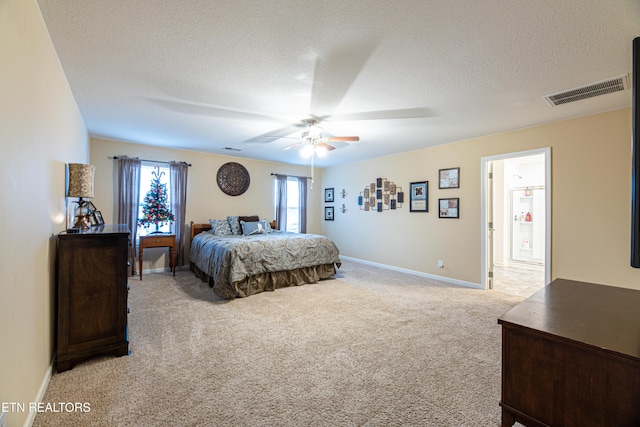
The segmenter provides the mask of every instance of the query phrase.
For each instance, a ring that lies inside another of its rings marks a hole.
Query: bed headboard
[[[196,235],[209,230],[211,229],[211,227],[210,223],[194,223],[193,221],[190,223],[191,227],[191,240],[193,240],[193,237]]]
[[[192,220],[190,224],[191,228],[191,240],[193,240],[194,236],[203,232],[207,231],[211,229],[211,227],[210,223],[194,223]],[[276,221],[274,220],[270,222],[271,228],[275,230],[276,228]]]

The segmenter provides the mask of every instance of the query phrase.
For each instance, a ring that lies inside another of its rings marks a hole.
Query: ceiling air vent
[[[629,79],[627,74],[621,76],[605,80],[557,93],[544,96],[544,98],[551,106],[555,106],[606,94],[625,90],[629,88]]]

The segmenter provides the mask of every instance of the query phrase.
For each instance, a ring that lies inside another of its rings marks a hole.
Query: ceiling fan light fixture
[[[319,157],[324,157],[328,152],[328,151],[325,147],[319,146],[315,146],[315,152],[318,156]]]
[[[321,138],[322,134],[322,128],[318,126],[314,125],[310,125],[308,132],[308,136],[313,139],[316,139]]]
[[[305,144],[301,151],[301,156],[306,159],[307,158],[309,158],[314,155],[315,149],[315,147],[311,144]]]

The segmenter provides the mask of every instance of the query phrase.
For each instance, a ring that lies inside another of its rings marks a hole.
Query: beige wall
[[[96,138],[91,138],[90,153],[91,163],[96,166],[94,203],[101,212],[106,223],[117,221],[116,193],[115,189],[117,177],[115,156],[126,155],[143,159],[162,161],[184,161],[192,165],[189,169],[187,192],[186,226],[192,221],[206,223],[210,219],[223,219],[230,215],[247,215],[258,214],[261,218],[274,219],[274,178],[270,174],[275,173],[304,176],[310,176],[310,167],[290,165],[274,162],[260,161],[228,156],[164,148]],[[237,162],[246,167],[250,175],[250,186],[245,194],[238,196],[230,196],[223,193],[216,184],[216,174],[221,165],[228,162]],[[308,233],[320,233],[320,200],[322,171],[318,170],[313,188],[309,190],[308,223]],[[151,249],[144,252],[143,263],[143,270],[168,268],[167,249]]]
[[[337,242],[342,255],[477,285],[482,284],[481,247],[481,158],[485,157],[546,147],[551,147],[552,179],[552,278],[560,277],[640,289],[640,270],[629,268],[631,109],[622,110],[434,147],[407,153],[320,170],[310,197],[309,231],[326,234]],[[308,175],[308,168],[225,156],[167,149],[121,142],[93,139],[91,143],[91,162],[97,166],[95,203],[108,221],[114,221],[114,161],[109,158],[121,154],[160,160],[182,160],[194,164],[189,173],[187,220],[202,221],[239,213],[257,213],[262,217],[273,218],[273,181],[270,172]],[[382,176],[401,186],[408,196],[410,182],[429,180],[429,213],[410,213],[407,202],[399,210],[380,213],[360,211],[357,205],[357,197],[364,186]],[[215,185],[215,174],[220,165],[228,161],[237,161],[245,165],[251,173],[252,184],[248,192],[238,198],[225,195]],[[437,199],[444,197],[461,197],[461,218],[454,220],[439,219],[436,211]],[[444,190],[437,189],[438,168],[461,167],[461,189]],[[164,268],[169,265],[163,250],[146,255],[144,269]],[[323,221],[322,210],[324,205],[336,207],[335,221]],[[336,203],[323,203],[323,188],[335,187]],[[343,202],[349,208],[347,213],[338,212]],[[445,269],[436,268],[438,259],[444,260]],[[346,189],[349,197],[342,199],[338,193]]]
[[[629,267],[630,235],[631,138],[631,109],[615,111],[421,150],[327,169],[323,176],[324,187],[345,188],[349,195],[345,201],[349,212],[345,214],[337,212],[335,222],[322,222],[322,232],[335,240],[343,255],[475,284],[481,284],[481,158],[491,156],[551,146],[552,180],[552,278],[559,277],[640,289],[640,270]],[[356,198],[361,190],[378,177],[384,177],[394,182],[408,192],[410,182],[429,180],[429,213],[410,213],[407,203],[399,210],[379,213],[359,211]],[[438,190],[437,182],[438,168],[461,167],[461,189]],[[437,198],[460,197],[460,219],[438,219]],[[445,269],[437,269],[437,259],[444,260]]]
[[[0,402],[19,402],[27,404],[38,400],[48,378],[54,347],[54,235],[66,228],[65,185],[65,163],[88,161],[88,139],[87,132],[49,37],[35,1],[3,0],[0,4],[0,140],[2,151],[0,158],[0,222],[4,224],[3,235],[4,250],[0,262],[1,277],[0,290]],[[31,419],[28,413],[16,411],[7,414],[8,426],[20,426]]]

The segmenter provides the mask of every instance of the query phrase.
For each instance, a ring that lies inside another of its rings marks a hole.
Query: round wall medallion
[[[245,167],[238,163],[233,162],[229,162],[220,167],[217,173],[217,183],[220,189],[227,195],[236,196],[243,194],[249,188],[250,182],[250,177],[249,173]]]

